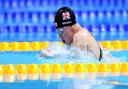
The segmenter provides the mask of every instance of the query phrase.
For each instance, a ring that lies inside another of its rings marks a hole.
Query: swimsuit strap
[[[101,61],[103,53],[102,52],[101,48],[100,47],[100,52],[99,61]]]

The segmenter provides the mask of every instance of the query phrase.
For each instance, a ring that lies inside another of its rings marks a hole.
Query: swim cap
[[[76,18],[74,13],[73,10],[68,7],[63,7],[61,8],[56,12],[55,21],[56,28],[61,28],[61,27],[74,25],[76,22]]]

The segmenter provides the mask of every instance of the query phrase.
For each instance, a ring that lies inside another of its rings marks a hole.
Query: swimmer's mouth
[[[65,40],[61,40],[63,41],[64,44],[65,42]]]

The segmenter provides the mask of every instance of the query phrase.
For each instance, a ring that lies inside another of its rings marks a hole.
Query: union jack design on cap
[[[56,23],[56,28],[62,28],[62,27],[74,25],[76,22],[76,18],[73,10],[68,7],[63,7],[59,9],[58,9],[56,13],[54,22]]]
[[[68,12],[63,12],[62,14],[63,20],[67,20],[70,19],[70,13]]]

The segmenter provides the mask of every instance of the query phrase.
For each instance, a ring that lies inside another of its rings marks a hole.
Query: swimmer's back
[[[82,29],[78,31],[73,37],[73,45],[80,48],[82,50],[86,50],[92,53],[93,55],[94,53],[94,58],[95,56],[98,60],[99,59],[100,53],[99,45],[98,44],[94,37],[92,36],[90,32],[89,33],[87,29]]]

